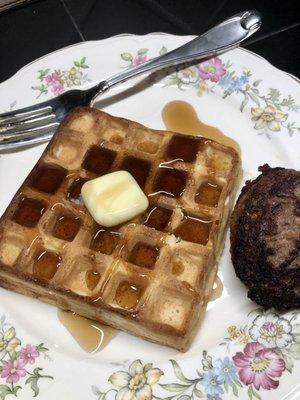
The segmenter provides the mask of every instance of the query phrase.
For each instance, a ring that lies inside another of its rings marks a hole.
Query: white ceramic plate
[[[293,399],[300,398],[300,311],[281,314],[271,311],[265,312],[247,299],[245,288],[235,276],[230,260],[227,234],[225,249],[221,260],[219,275],[224,285],[222,297],[210,303],[204,322],[190,350],[184,354],[120,332],[102,352],[91,355],[82,350],[58,320],[56,308],[25,297],[0,289],[0,347],[0,399],[11,399],[13,394],[22,399],[30,398],[36,393],[42,399],[87,399],[146,400],[150,399],[187,400],[202,398],[211,399]],[[161,112],[165,104],[172,100],[184,100],[193,105],[202,121],[219,128],[241,145],[245,181],[257,176],[257,167],[265,163],[275,166],[299,168],[300,122],[297,105],[300,101],[299,81],[275,68],[263,59],[242,49],[236,49],[219,58],[216,71],[206,75],[205,64],[170,75],[152,85],[148,82],[137,90],[133,81],[121,85],[107,95],[99,105],[110,113],[138,121],[152,128],[164,128]],[[144,36],[123,35],[101,41],[87,42],[59,50],[26,66],[10,79],[0,85],[0,111],[23,107],[44,100],[73,86],[88,86],[125,68],[183,44],[192,38],[160,34],[152,34]],[[41,145],[25,150],[0,154],[0,214],[4,211],[11,198],[39,157],[45,146]]]

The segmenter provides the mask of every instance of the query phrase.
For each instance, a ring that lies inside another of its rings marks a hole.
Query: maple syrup
[[[195,202],[204,205],[216,207],[218,204],[219,199],[222,189],[218,184],[213,182],[208,181],[203,183],[202,183],[198,189],[196,194],[195,197]]]
[[[119,285],[116,291],[115,296],[115,300],[120,307],[130,310],[134,310],[136,308],[143,293],[143,289],[138,286],[127,281],[122,281]]]
[[[139,243],[136,243],[129,256],[128,261],[131,263],[138,265],[143,268],[153,269],[155,265],[157,259],[159,255],[159,250],[157,247],[153,246],[147,244],[142,242],[137,242]]]
[[[36,255],[33,267],[33,274],[37,277],[42,279],[49,280],[53,278],[59,267],[61,263],[61,257],[57,254],[51,251],[46,250],[42,248]]]
[[[29,228],[35,227],[44,213],[46,209],[47,205],[44,201],[34,199],[26,197],[23,197],[19,205],[12,218],[14,221],[20,225],[25,226]]]
[[[58,317],[60,321],[73,337],[82,349],[89,353],[94,353],[99,351],[106,347],[112,339],[116,334],[117,330],[105,325],[100,323],[83,317],[76,314],[72,312],[62,310],[58,310]]]
[[[71,215],[67,215],[61,214],[57,219],[54,226],[52,233],[53,236],[66,241],[73,241],[79,230],[81,223],[80,219],[77,217]]]
[[[85,169],[98,175],[103,175],[109,172],[116,157],[116,152],[99,146],[92,146],[88,151],[82,164]]]
[[[198,135],[218,142],[224,145],[234,148],[240,154],[240,148],[237,142],[223,133],[218,129],[202,122],[199,118],[194,108],[189,103],[175,100],[166,104],[162,112],[162,117],[165,125],[168,130],[185,134],[198,136]]]
[[[50,165],[45,164],[45,165],[38,167],[31,181],[31,186],[35,189],[41,192],[46,192],[44,193],[52,194],[56,192],[60,186],[66,175],[67,171],[63,168],[59,166],[55,165]]]
[[[189,216],[185,216],[185,217],[179,226],[175,229],[174,234],[183,240],[204,245],[206,245],[209,239],[211,224],[212,226],[212,221],[195,217]]]

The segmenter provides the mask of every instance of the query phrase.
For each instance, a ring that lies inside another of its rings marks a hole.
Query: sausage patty
[[[267,164],[259,168],[262,173],[253,181],[248,181],[242,190],[235,207],[231,221],[231,257],[237,275],[249,289],[248,294],[249,298],[266,308],[273,307],[279,310],[285,310],[300,307],[300,171],[282,168],[270,168]]]

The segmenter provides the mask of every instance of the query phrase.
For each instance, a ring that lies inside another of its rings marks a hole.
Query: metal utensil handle
[[[186,62],[219,54],[236,47],[242,42],[258,30],[261,25],[261,15],[256,11],[246,11],[235,15],[214,27],[205,33],[189,42],[163,55],[155,58],[138,66],[119,73],[106,80],[101,82],[92,89],[96,94],[94,98],[117,84],[144,73]]]

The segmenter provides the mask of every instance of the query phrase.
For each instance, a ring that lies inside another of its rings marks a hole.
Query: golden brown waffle
[[[217,268],[216,263],[221,251],[223,237],[239,169],[239,158],[234,150],[204,138],[181,135],[170,132],[151,130],[135,122],[114,117],[92,108],[80,108],[73,111],[61,125],[40,159],[16,194],[0,221],[0,284],[5,288],[31,296],[150,340],[185,351],[191,343],[211,292]],[[146,213],[118,227],[104,229],[94,222],[83,205],[80,195],[81,186],[87,180],[117,170],[127,170],[132,174],[149,198],[150,205]]]

